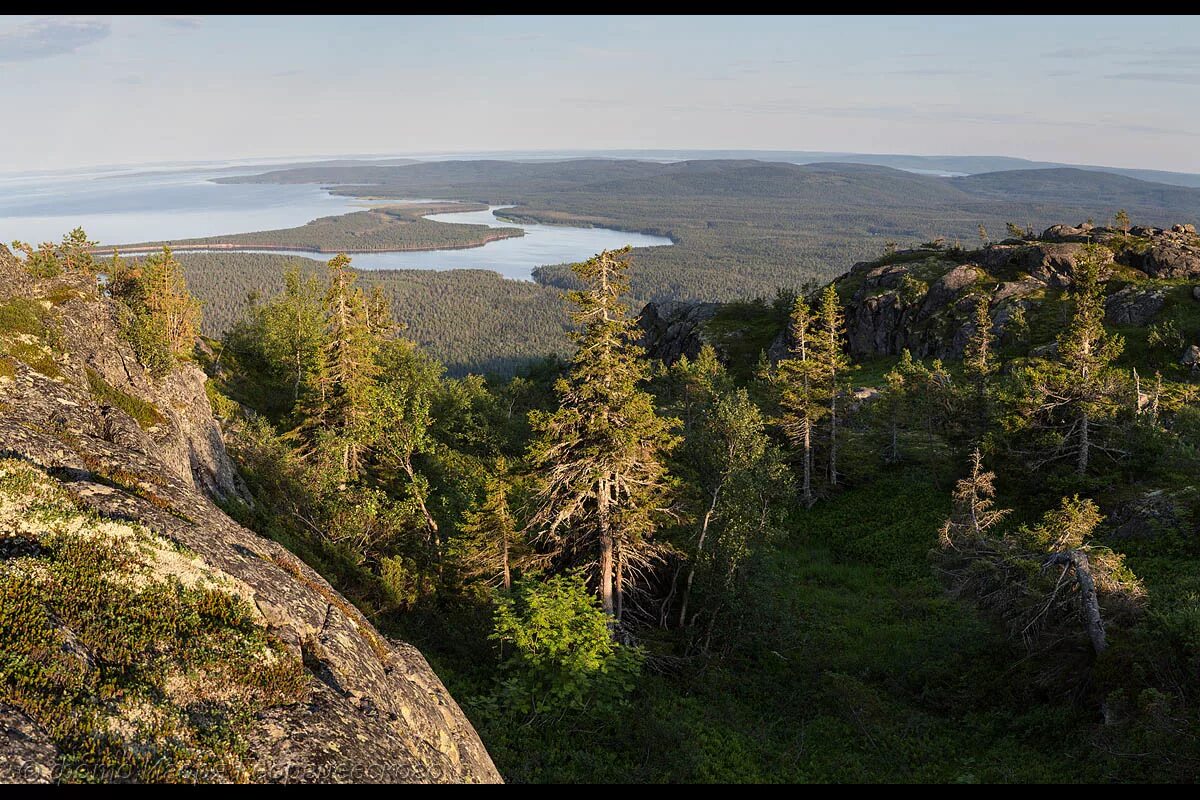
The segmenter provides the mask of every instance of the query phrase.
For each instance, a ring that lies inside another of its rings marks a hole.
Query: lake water
[[[150,171],[146,167],[0,176],[0,242],[19,240],[34,242],[56,240],[76,226],[82,226],[92,239],[105,243],[183,239],[293,227],[319,217],[346,213],[363,208],[362,199],[336,196],[316,185],[220,184],[211,181],[216,177],[263,172],[263,168],[216,166]],[[628,244],[638,247],[671,245],[668,238],[597,228],[520,224],[526,236],[495,241],[478,248],[352,255],[353,265],[365,269],[489,269],[513,279],[528,280],[537,266],[581,261],[604,249],[614,249]],[[448,223],[484,224],[492,227],[515,226],[496,218],[491,210],[431,215],[431,219]],[[330,257],[319,253],[295,252],[297,256],[320,259]]]
[[[423,251],[360,253],[350,254],[353,266],[362,269],[485,269],[498,272],[506,278],[530,280],[534,269],[538,266],[582,261],[605,249],[617,249],[628,244],[637,247],[663,246],[673,244],[669,238],[602,228],[588,228],[507,222],[495,216],[495,211],[510,206],[496,206],[484,211],[446,213],[429,215],[428,219],[448,223],[482,224],[491,227],[518,227],[526,231],[524,236],[498,240],[476,248]],[[327,260],[331,255],[303,251],[247,250],[241,252],[267,252]]]

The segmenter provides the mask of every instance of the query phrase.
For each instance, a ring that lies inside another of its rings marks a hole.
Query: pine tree
[[[528,460],[543,482],[533,522],[561,556],[581,555],[594,569],[602,608],[619,623],[629,560],[638,558],[640,548],[656,527],[656,515],[665,504],[670,480],[662,459],[677,443],[675,420],[659,417],[649,394],[640,388],[649,372],[637,339],[636,325],[619,299],[628,290],[626,249],[604,252],[572,268],[584,287],[567,295],[576,308],[572,315],[579,328],[573,337],[578,347],[568,374],[555,384],[560,404],[557,412],[530,414],[535,437],[529,448]]]
[[[838,399],[845,373],[850,363],[844,351],[845,323],[843,311],[834,285],[830,284],[822,293],[817,311],[811,349],[815,376],[827,403],[828,429],[828,480],[830,487],[836,487],[838,483],[837,461],[839,438]]]
[[[143,263],[141,280],[145,291],[144,304],[151,317],[162,326],[173,354],[177,356],[190,354],[193,349],[200,319],[200,304],[188,291],[182,269],[169,248],[164,247],[161,253],[147,257]]]
[[[978,234],[981,245],[986,247],[990,240],[988,232],[983,224],[979,224],[978,229]]]
[[[1131,224],[1130,218],[1127,212],[1123,208],[1116,213],[1114,220],[1116,225],[1116,226],[1122,230],[1124,236],[1128,237]]]
[[[1062,370],[1046,384],[1045,409],[1065,407],[1073,417],[1066,438],[1075,438],[1076,472],[1081,475],[1087,473],[1092,449],[1097,446],[1093,434],[1096,424],[1114,415],[1117,407],[1118,377],[1111,365],[1123,350],[1124,342],[1120,336],[1107,334],[1103,324],[1105,313],[1103,288],[1100,282],[1100,261],[1096,245],[1089,245],[1078,260],[1073,295],[1076,308],[1070,326],[1058,338],[1057,358]]]
[[[972,389],[972,403],[975,409],[975,435],[978,440],[986,432],[989,413],[989,381],[998,369],[991,318],[989,314],[989,301],[986,295],[980,295],[976,301],[974,327],[964,349],[963,364],[966,377]]]
[[[898,363],[884,376],[885,386],[878,406],[883,417],[887,422],[888,441],[885,447],[885,462],[890,463],[897,463],[902,459],[899,443],[899,431],[913,416],[919,395],[917,390],[921,383],[917,378],[919,365],[915,364],[909,350],[904,349]]]
[[[812,482],[813,472],[813,440],[814,424],[827,412],[829,399],[824,393],[824,377],[821,372],[822,365],[817,361],[814,338],[816,334],[814,317],[804,297],[796,297],[790,319],[791,344],[788,358],[780,360],[773,374],[779,393],[779,402],[782,412],[781,426],[790,443],[801,450],[802,470],[801,495],[806,505],[811,506],[814,501]]]

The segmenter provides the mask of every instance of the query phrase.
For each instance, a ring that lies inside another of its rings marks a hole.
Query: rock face
[[[190,571],[215,584],[232,587],[252,610],[256,624],[295,666],[303,684],[296,699],[260,710],[249,723],[236,774],[259,781],[494,782],[501,780],[476,732],[419,652],[409,645],[385,638],[317,573],[279,545],[235,524],[210,499],[240,493],[206,397],[202,371],[185,365],[161,381],[151,381],[121,338],[109,302],[97,295],[94,279],[85,276],[32,282],[11,273],[21,267],[0,262],[0,304],[15,301],[43,311],[46,331],[42,337],[0,330],[0,449],[8,462],[25,465],[102,530],[109,524],[134,525],[189,555]],[[62,767],[63,753],[36,709],[13,708],[0,693],[0,780],[52,780]],[[39,525],[33,518],[0,514],[0,578],[38,548]],[[66,644],[77,640],[71,630],[57,631]],[[140,407],[141,425],[128,411]],[[91,661],[82,645],[79,657]],[[122,729],[119,715],[110,722]]]
[[[653,302],[645,306],[639,318],[643,334],[639,344],[646,349],[648,355],[671,365],[683,355],[691,359],[697,356],[705,343],[712,343],[705,333],[704,324],[713,318],[720,308],[719,303]]]
[[[846,306],[848,347],[854,356],[897,355],[906,348],[916,357],[958,358],[973,329],[973,305],[980,294],[987,295],[994,334],[1004,339],[1018,314],[1029,310],[1040,296],[1066,291],[1073,285],[1080,255],[1088,243],[1101,244],[1102,278],[1186,278],[1200,275],[1200,241],[1191,225],[1178,225],[1169,230],[1137,226],[1126,236],[1122,231],[1085,224],[1078,226],[1052,225],[1035,241],[1008,240],[973,252],[953,252],[944,250],[902,251],[887,259],[894,263],[865,262],[856,265],[836,281]],[[1161,311],[1167,299],[1164,290],[1134,285],[1109,296],[1105,305],[1108,323],[1145,326]]]
[[[1055,297],[1073,286],[1081,253],[1088,244],[1100,244],[1101,279],[1118,278],[1135,282],[1106,298],[1106,322],[1117,325],[1143,326],[1152,322],[1167,303],[1166,290],[1137,283],[1153,278],[1173,279],[1200,278],[1200,240],[1193,225],[1174,225],[1170,230],[1136,225],[1127,232],[1084,223],[1078,226],[1053,225],[1036,240],[1008,240],[973,251],[937,249],[900,250],[879,261],[857,263],[834,282],[845,307],[847,348],[854,357],[895,356],[907,349],[917,358],[959,359],[974,329],[974,309],[980,295],[987,298],[993,333],[1002,343],[1012,342],[1022,329],[1012,327],[1044,297]],[[647,304],[640,319],[647,354],[671,363],[683,355],[694,357],[704,344],[712,344],[722,356],[721,344],[706,332],[706,324],[722,310],[720,304],[670,303]],[[773,362],[784,356],[788,345],[786,331],[781,329],[766,352]],[[1200,365],[1200,355],[1188,352],[1183,363]],[[1044,346],[1033,355],[1052,353]],[[1200,300],[1199,285],[1191,293]]]

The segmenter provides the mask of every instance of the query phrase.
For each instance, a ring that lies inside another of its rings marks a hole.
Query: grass
[[[1087,720],[1067,703],[1029,698],[1019,666],[1021,653],[970,607],[947,598],[933,576],[927,557],[948,506],[948,491],[918,469],[893,470],[794,516],[792,537],[757,561],[730,632],[742,644],[721,660],[667,661],[645,672],[628,709],[610,720],[597,716],[520,724],[488,712],[485,683],[492,667],[480,652],[469,653],[461,643],[421,641],[441,633],[409,630],[477,726],[502,774],[511,781],[739,782],[913,782],[1058,781],[1067,762],[1073,777],[1103,778],[1104,765],[1087,742]],[[473,623],[445,622],[461,640]]]
[[[713,318],[705,324],[705,329],[719,349],[726,354],[730,372],[741,380],[748,380],[753,376],[761,355],[769,348],[775,338],[784,328],[786,321],[774,307],[757,302],[743,301],[723,305]]]
[[[149,429],[166,422],[165,418],[154,404],[124,392],[108,384],[99,373],[87,367],[87,378],[90,391],[95,398],[102,403],[122,410],[132,418],[144,429]]]
[[[45,730],[59,750],[58,779],[67,782],[130,781],[248,781],[251,761],[244,737],[261,710],[302,699],[307,678],[299,659],[264,630],[251,607],[185,550],[135,524],[109,520],[80,509],[43,473],[22,461],[0,461],[0,610],[0,701],[18,708]]]

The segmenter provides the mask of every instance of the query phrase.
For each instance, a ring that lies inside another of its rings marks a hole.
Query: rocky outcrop
[[[386,638],[318,574],[284,548],[238,525],[215,505],[210,496],[237,494],[238,487],[205,395],[203,372],[185,365],[161,381],[150,380],[119,336],[113,311],[88,277],[33,283],[18,281],[22,297],[45,315],[45,334],[40,338],[0,331],[0,354],[0,451],[9,463],[27,465],[43,490],[67,497],[81,520],[66,527],[82,536],[118,535],[112,531],[134,528],[186,555],[188,581],[201,580],[235,594],[252,610],[254,624],[301,676],[294,698],[259,710],[250,721],[228,774],[259,781],[495,782],[500,777],[471,725],[422,656],[409,645]],[[36,709],[6,707],[0,694],[0,780],[19,771],[20,779],[51,779],[63,765],[62,747]],[[37,553],[42,530],[35,518],[12,514],[12,497],[0,501],[0,542],[21,544],[0,548],[0,578]],[[147,560],[139,581],[173,580],[181,574],[177,557]],[[138,723],[115,703],[109,723],[117,731]],[[203,708],[186,705],[174,710],[185,720],[205,720]],[[77,640],[73,631],[61,626],[56,635],[65,643]],[[235,691],[216,685],[209,693],[218,700]]]
[[[49,783],[53,781],[57,772],[58,750],[43,729],[37,725],[26,715],[14,707],[0,703],[0,783]]]
[[[846,302],[848,348],[854,356],[897,355],[906,348],[916,357],[958,358],[973,329],[972,308],[979,293],[987,295],[994,334],[1004,338],[1018,315],[1031,310],[1040,296],[1065,292],[1074,284],[1081,254],[1089,244],[1100,244],[1101,279],[1119,276],[1136,282],[1106,299],[1106,320],[1111,324],[1142,326],[1150,323],[1166,304],[1166,293],[1162,288],[1138,286],[1138,279],[1200,277],[1200,241],[1191,225],[1177,225],[1169,230],[1137,226],[1126,232],[1085,224],[1078,226],[1052,225],[1035,241],[1007,240],[973,252],[940,250],[902,251],[885,259],[892,263],[867,262],[858,264],[836,281]]]
[[[697,356],[704,345],[713,343],[705,330],[705,324],[713,318],[721,306],[717,303],[693,303],[669,301],[660,303],[651,302],[644,307],[638,321],[643,333],[639,343],[650,356],[670,364],[685,356],[691,359]]]
[[[1105,303],[1106,321],[1110,324],[1144,326],[1163,308],[1166,298],[1165,292],[1159,288],[1141,288],[1134,286],[1129,286],[1108,297]]]

